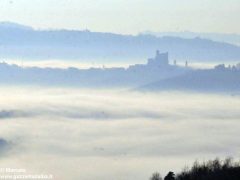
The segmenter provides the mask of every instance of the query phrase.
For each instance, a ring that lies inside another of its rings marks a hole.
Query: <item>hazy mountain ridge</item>
[[[36,85],[59,86],[79,87],[86,88],[92,87],[103,88],[117,88],[122,87],[131,89],[137,87],[135,90],[139,91],[153,91],[174,90],[186,91],[217,92],[240,92],[240,69],[235,66],[232,68],[227,68],[220,65],[213,69],[204,69],[198,70],[170,65],[164,69],[165,68],[152,67],[148,67],[148,65],[139,65],[131,66],[128,68],[101,68],[79,69],[71,67],[67,69],[53,68],[47,68],[31,67],[25,68],[15,65],[11,65],[4,63],[0,63],[0,84],[21,85]]]
[[[11,29],[15,29],[28,30],[33,30],[33,28],[29,26],[24,25],[17,23],[5,21],[1,22],[0,23],[0,29],[7,29],[7,30]]]
[[[204,32],[206,33],[194,32],[189,31],[175,32],[158,32],[146,31],[139,34],[152,35],[159,37],[166,36],[180,37],[185,38],[194,38],[199,37],[209,39],[216,41],[224,42],[237,45],[240,46],[240,34],[228,33],[210,33]]]
[[[176,37],[157,37],[150,35],[140,35],[136,36],[128,35],[122,35],[110,33],[91,32],[87,30],[83,31],[69,30],[36,30],[19,25],[3,26],[0,23],[0,57],[5,58],[52,59],[70,59],[93,58],[97,59],[106,58],[112,61],[119,59],[123,61],[127,61],[132,58],[146,58],[153,50],[158,49],[162,51],[167,51],[171,54],[170,59],[179,59],[183,60],[187,59],[203,61],[236,60],[240,60],[240,47],[231,44],[218,42],[201,38],[187,39]]]
[[[166,69],[159,70],[158,67],[142,67],[136,68],[132,67],[126,68],[101,68],[79,69],[72,67],[66,69],[56,68],[50,68],[28,67],[24,68],[16,65],[12,65],[5,63],[0,63],[0,84],[20,84],[41,85],[60,86],[83,87],[83,88],[90,87],[133,87],[156,81],[162,79],[170,77],[177,76],[191,70],[178,67],[170,66]],[[142,74],[145,76],[141,78],[138,77]]]

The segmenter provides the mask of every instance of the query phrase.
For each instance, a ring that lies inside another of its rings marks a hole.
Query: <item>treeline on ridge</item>
[[[153,174],[150,179],[151,180],[240,180],[240,162],[234,162],[232,158],[227,158],[224,160],[219,160],[217,157],[216,159],[205,162],[200,163],[197,161],[195,161],[191,168],[185,168],[179,173],[175,175],[174,172],[169,172],[163,179],[162,177],[158,172],[154,173]]]

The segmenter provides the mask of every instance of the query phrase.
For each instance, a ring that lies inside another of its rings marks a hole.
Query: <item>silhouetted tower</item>
[[[188,61],[185,62],[185,67],[188,67]]]
[[[176,67],[177,63],[176,60],[174,60],[174,64]]]
[[[158,51],[157,49],[156,54],[154,58],[149,58],[148,60],[148,64],[147,64],[148,66],[157,67],[168,67],[169,65],[168,56],[168,52],[162,53],[160,53],[159,49]]]

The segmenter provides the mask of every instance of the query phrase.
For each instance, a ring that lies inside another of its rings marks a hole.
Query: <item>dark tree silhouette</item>
[[[165,177],[164,180],[175,180],[175,174],[174,173],[170,171]]]
[[[240,180],[240,164],[238,163],[234,163],[232,159],[230,158],[225,159],[227,160],[221,161],[217,159],[210,161],[201,163],[201,164],[196,161],[193,165],[191,169],[186,169],[177,175],[176,180]]]
[[[228,158],[222,161],[217,158],[217,159],[206,162],[200,163],[196,161],[191,168],[184,168],[184,170],[176,175],[176,178],[174,173],[170,171],[164,179],[165,180],[240,180],[240,162],[234,162],[232,158]],[[154,180],[156,179],[152,179],[150,180]]]

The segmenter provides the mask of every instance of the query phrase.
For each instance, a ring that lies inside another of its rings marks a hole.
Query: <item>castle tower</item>
[[[160,51],[158,50],[156,50],[156,56],[157,58],[160,54]]]
[[[160,53],[160,52],[158,49],[156,52],[156,56],[153,58],[148,59],[148,64],[147,64],[148,66],[157,67],[165,67],[169,66],[168,56],[168,52],[164,53]]]

